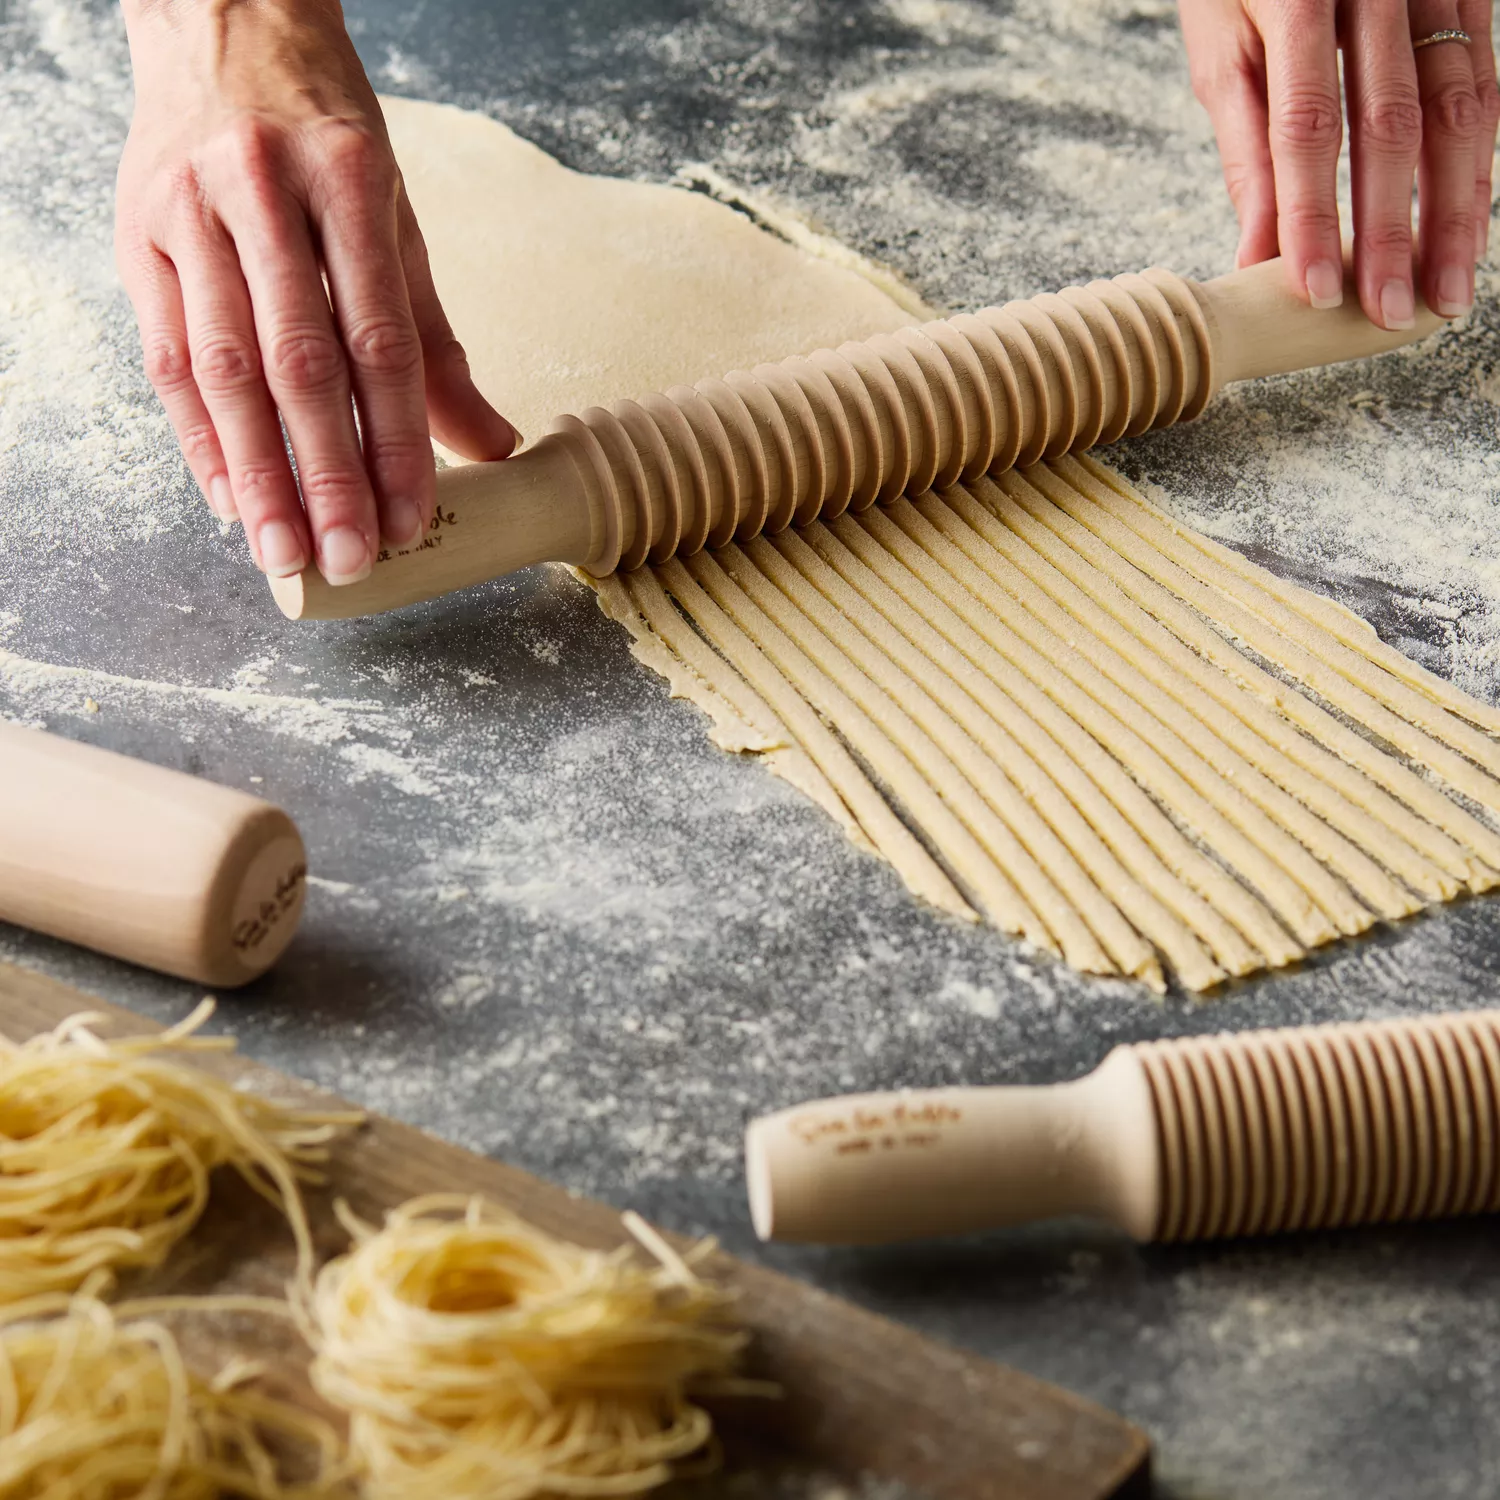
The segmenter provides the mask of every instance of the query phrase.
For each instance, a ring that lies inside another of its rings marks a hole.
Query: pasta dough
[[[1500,817],[1500,715],[1398,655],[1354,616],[1186,529],[1092,459],[1061,459],[598,582],[602,605],[631,631],[637,656],[710,714],[721,746],[760,754],[897,869],[913,891],[954,915],[984,918],[1090,973],[1131,975],[1161,989],[1164,963],[1191,990],[1298,959],[1310,948],[1500,881],[1500,835],[1469,807]],[[549,416],[903,326],[919,311],[856,272],[805,255],[702,196],[572,175],[489,122],[428,105],[392,104],[393,133],[445,297],[482,381],[531,433]]]
[[[541,436],[556,415],[832,345],[923,321],[936,314],[909,293],[901,306],[857,269],[857,257],[839,265],[799,250],[703,193],[575,173],[484,115],[432,103],[385,97],[381,103],[409,197],[426,238],[438,294],[468,354],[478,384],[529,439]]]

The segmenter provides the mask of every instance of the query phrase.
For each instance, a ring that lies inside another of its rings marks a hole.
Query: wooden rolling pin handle
[[[997,1228],[1043,1218],[1080,1214],[1105,1218],[1139,1238],[1149,1238],[1159,1217],[1160,1189],[1156,1118],[1144,1069],[1130,1050],[1117,1049],[1095,1073],[1073,1083],[1035,1088],[957,1088],[852,1096],[794,1108],[751,1122],[746,1139],[747,1181],[754,1225],[763,1239],[833,1243],[876,1243]]]
[[[157,970],[215,987],[242,985],[267,970],[289,943],[301,914],[306,878],[306,853],[295,825],[283,811],[257,798],[187,775],[30,729],[0,722],[0,918]]]
[[[1219,387],[1236,382],[1379,355],[1411,344],[1435,332],[1444,322],[1418,299],[1413,328],[1388,332],[1368,320],[1362,311],[1350,261],[1346,263],[1344,298],[1338,309],[1314,310],[1292,289],[1280,259],[1245,268],[1193,288],[1209,325]]]
[[[576,462],[575,447],[551,436],[505,462],[464,465],[438,471],[435,512],[421,540],[409,549],[381,549],[371,574],[361,583],[334,588],[314,566],[290,577],[270,579],[272,593],[283,613],[290,619],[339,619],[359,617],[430,598],[546,561],[585,565],[606,543],[602,519],[608,508],[598,494],[598,480]]]
[[[1095,1073],[1074,1083],[1042,1088],[959,1089],[826,1100],[756,1120],[746,1134],[747,1177],[754,1223],[761,1237],[836,1243],[869,1243],[978,1230],[1079,1212],[1109,1220],[1141,1240],[1178,1241],[1490,1212],[1500,1209],[1500,1011],[1160,1041],[1116,1049]]]
[[[1197,285],[1159,268],[940,321],[631,401],[561,417],[537,446],[510,460],[442,472],[433,527],[416,548],[384,553],[363,582],[332,589],[315,570],[271,584],[278,603],[290,618],[348,617],[398,607],[545,560],[574,563],[600,575],[862,509],[880,502],[1193,418],[1224,382],[1369,355],[1421,338],[1439,321],[1421,308],[1414,329],[1391,335],[1365,321],[1351,287],[1340,311],[1313,311],[1289,290],[1279,261]]]

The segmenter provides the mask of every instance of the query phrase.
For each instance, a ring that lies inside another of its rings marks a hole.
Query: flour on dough
[[[918,303],[903,309],[859,270],[856,256],[835,264],[773,237],[736,211],[697,191],[575,173],[489,117],[430,102],[384,97],[381,102],[407,191],[428,245],[436,286],[482,390],[529,440],[543,435],[554,416],[908,326],[934,315]]]

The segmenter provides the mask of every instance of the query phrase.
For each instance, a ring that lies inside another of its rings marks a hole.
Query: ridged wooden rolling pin
[[[959,1088],[854,1096],[800,1106],[752,1122],[747,1135],[747,1173],[753,1220],[761,1238],[822,1243],[876,1243],[969,1232],[1076,1213],[1105,1219],[1142,1241],[1179,1241],[1500,1211],[1500,1010],[1153,1042],[1116,1048],[1093,1074],[1074,1082],[1046,1087]]]
[[[382,552],[367,580],[333,589],[314,568],[270,586],[290,618],[342,618],[395,608],[545,561],[571,562],[598,576],[864,508],[871,504],[1193,418],[1224,383],[1376,354],[1422,338],[1441,321],[1421,306],[1411,330],[1389,334],[1366,321],[1351,283],[1340,310],[1313,311],[1287,288],[1282,264],[1272,261],[1200,285],[1158,268],[941,321],[656,394],[560,418],[543,440],[509,460],[440,472],[437,511],[420,545]]]
[[[245,983],[267,970],[289,943],[301,914],[307,859],[298,829],[285,812],[257,798],[184,774],[21,726],[0,723],[0,918],[201,984],[227,988]]]

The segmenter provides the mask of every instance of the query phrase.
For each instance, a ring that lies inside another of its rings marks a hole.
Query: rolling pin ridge
[[[1162,1142],[1163,1200],[1155,1240],[1183,1241],[1500,1211],[1500,1179],[1495,1160],[1500,1141],[1500,1012],[1477,1012],[1317,1028],[1305,1028],[1137,1044],[1132,1049],[1144,1066]]]
[[[446,468],[437,478],[437,505],[426,532],[413,545],[382,548],[367,578],[335,588],[313,567],[269,583],[282,612],[293,619],[334,619],[379,613],[550,560],[602,575],[858,511],[869,506],[1196,417],[1221,384],[1386,352],[1428,334],[1440,321],[1423,307],[1411,328],[1388,332],[1365,320],[1350,280],[1342,308],[1313,310],[1290,289],[1283,265],[1273,260],[1200,284],[1155,268],[803,355],[559,418],[541,440],[506,460]]]
[[[1214,392],[1213,344],[1203,310],[1189,282],[1159,268],[912,328],[688,386],[559,418],[547,440],[566,449],[589,499],[590,541],[584,568],[599,576],[839,515],[1013,465],[1027,464],[1196,415]]]

